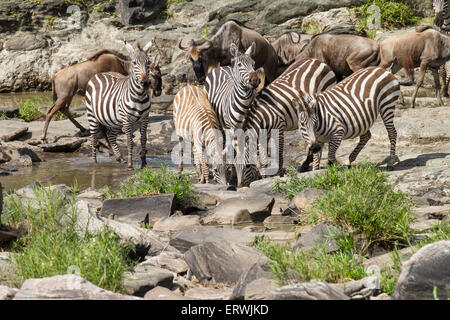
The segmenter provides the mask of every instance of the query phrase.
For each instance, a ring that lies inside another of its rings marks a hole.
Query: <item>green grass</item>
[[[365,30],[369,37],[374,38],[376,31],[374,30],[369,30],[368,25],[368,20],[372,18],[374,14],[373,12],[368,12],[367,10],[370,6],[375,5],[379,7],[381,16],[380,26],[385,29],[400,28],[416,24],[420,19],[413,8],[399,1],[383,0],[371,0],[359,7],[355,7],[355,12],[358,18],[357,24],[359,31]]]
[[[320,245],[307,252],[300,251],[294,252],[290,247],[273,243],[262,236],[256,238],[250,245],[260,250],[271,260],[271,269],[277,281],[280,285],[284,285],[297,282],[306,282],[315,279],[320,279],[332,283],[341,283],[352,280],[357,280],[367,276],[361,260],[353,251],[342,248],[336,253],[327,254],[324,246]]]
[[[28,122],[31,121],[41,118],[43,114],[40,109],[42,105],[42,99],[38,98],[35,98],[31,99],[26,99],[21,101],[19,107],[19,117],[23,119]]]
[[[172,170],[167,166],[163,166],[159,168],[154,168],[146,167],[142,169],[135,169],[135,174],[120,184],[120,190],[117,192],[112,192],[107,186],[103,194],[105,199],[144,196],[167,193],[175,193],[176,197],[177,205],[181,206],[186,203],[196,201],[196,197],[193,192],[194,188],[190,174],[184,173],[180,174]]]
[[[26,235],[16,241],[12,249],[15,274],[9,275],[11,282],[18,286],[26,279],[47,277],[69,273],[72,269],[79,270],[80,276],[102,288],[118,292],[123,292],[122,281],[123,273],[132,268],[135,264],[129,257],[135,249],[129,242],[121,242],[117,235],[106,227],[97,233],[77,232],[75,224],[77,213],[75,203],[75,190],[67,201],[59,194],[38,186],[34,191],[36,196],[36,205],[24,205],[16,195],[6,195],[2,223],[12,227],[18,227],[26,230]],[[63,216],[69,223],[60,224]]]
[[[316,223],[322,220],[332,221],[343,227],[347,234],[364,238],[364,243],[360,242],[363,251],[373,245],[378,244],[389,248],[396,244],[408,244],[411,234],[408,226],[414,220],[411,211],[412,202],[410,197],[398,191],[394,191],[386,182],[386,176],[373,164],[366,163],[346,169],[336,166],[327,167],[327,173],[310,178],[299,178],[295,169],[290,167],[287,173],[287,181],[275,180],[274,190],[283,194],[290,199],[307,187],[329,190],[327,194],[313,203],[312,208],[303,218],[303,223]]]

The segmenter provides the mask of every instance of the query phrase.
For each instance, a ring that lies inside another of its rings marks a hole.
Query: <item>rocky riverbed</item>
[[[10,118],[0,120],[0,181],[6,190],[15,189],[20,201],[33,203],[34,197],[29,182],[36,181],[67,197],[74,178],[78,177],[80,189],[76,197],[77,224],[80,228],[95,231],[107,224],[122,240],[128,239],[139,249],[140,263],[124,277],[124,295],[102,289],[75,274],[28,280],[16,287],[0,275],[0,299],[242,299],[432,299],[428,282],[448,288],[449,241],[441,241],[424,247],[416,252],[414,248],[408,247],[398,251],[403,267],[393,296],[378,293],[376,284],[377,278],[369,273],[362,279],[337,284],[322,281],[296,282],[281,287],[270,271],[270,261],[261,251],[247,245],[259,235],[294,248],[311,248],[326,239],[328,226],[320,223],[315,226],[298,224],[298,216],[287,212],[305,210],[318,195],[318,190],[300,195],[293,203],[271,190],[276,177],[255,181],[249,187],[238,189],[215,185],[195,185],[195,193],[200,197],[200,204],[189,212],[174,209],[173,195],[135,199],[103,200],[101,188],[105,183],[115,188],[132,173],[123,165],[112,161],[104,147],[98,165],[92,165],[90,157],[90,144],[68,120],[52,121],[49,127],[47,145],[38,142],[44,121],[27,122]],[[164,6],[136,9],[146,11],[145,20],[139,20],[139,15],[111,3],[99,4],[74,15],[68,14],[69,6],[64,0],[43,0],[39,3],[0,1],[0,92],[22,91],[50,89],[50,76],[63,67],[82,60],[101,48],[122,49],[124,40],[145,42],[155,38],[155,52],[162,54],[163,95],[154,100],[148,133],[149,164],[156,167],[162,163],[175,167],[170,157],[177,143],[171,113],[171,100],[179,88],[196,80],[185,52],[177,48],[178,40],[197,39],[223,19],[238,19],[251,26],[270,39],[315,17],[325,27],[331,17],[339,17],[340,21],[330,20],[333,24],[350,25],[354,22],[346,7],[364,2],[355,0],[329,1],[284,1],[274,4],[270,1],[236,0],[209,1],[197,0],[172,4],[164,14]],[[450,99],[444,99],[445,106],[437,106],[429,74],[424,88],[420,90],[415,110],[408,107],[412,88],[402,87],[408,105],[397,107],[395,122],[398,134],[397,150],[400,160],[393,171],[387,172],[389,184],[413,198],[416,221],[410,227],[424,238],[433,227],[447,221],[450,209]],[[387,133],[382,122],[378,120],[371,131],[372,138],[359,156],[357,163],[368,161],[377,163],[383,171],[390,148]],[[305,159],[305,146],[296,132],[288,132],[285,137],[285,163],[298,167]],[[395,264],[391,254],[381,250],[365,258],[364,265],[382,267]],[[4,275],[12,269],[9,249],[0,249],[0,272]],[[344,164],[357,141],[343,141],[338,153],[338,160]],[[76,104],[77,120],[86,128],[88,122],[80,99]],[[14,113],[18,102],[0,97],[0,101],[8,101],[2,110]],[[426,16],[431,8],[418,1],[410,1]],[[141,225],[146,219],[152,223],[151,231]],[[121,147],[126,146],[123,134],[118,140]],[[135,147],[135,165],[139,166],[138,151]],[[139,134],[135,134],[134,141],[139,146]],[[310,176],[317,174],[309,172],[299,175]],[[328,249],[332,252],[335,244],[331,243]]]

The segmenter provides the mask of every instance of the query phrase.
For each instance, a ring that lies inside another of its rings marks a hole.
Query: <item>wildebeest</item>
[[[48,126],[52,118],[57,111],[62,111],[77,128],[83,132],[87,131],[83,126],[76,121],[70,113],[69,109],[72,99],[75,94],[84,95],[87,83],[95,74],[109,71],[116,72],[127,76],[130,62],[128,57],[120,53],[113,50],[104,49],[97,52],[84,61],[65,68],[56,73],[52,78],[52,91],[53,105],[47,110],[45,123],[42,132],[41,140],[45,142],[47,133]],[[155,62],[151,67],[155,73],[161,73],[158,66],[159,56]],[[157,96],[161,94],[161,87],[153,93]]]
[[[215,34],[210,38],[199,41],[191,40],[189,51],[190,60],[192,61],[194,71],[199,82],[203,84],[211,68],[219,66],[225,66],[231,64],[232,57],[230,53],[230,49],[231,43],[235,43],[240,51],[246,51],[255,41],[256,45],[256,54],[252,57],[255,61],[255,70],[263,66],[266,77],[269,82],[275,79],[277,74],[278,58],[275,51],[268,41],[257,32],[246,27],[238,21],[232,20],[224,23],[220,26]],[[178,45],[180,49],[185,50],[189,47],[183,47],[181,39]]]
[[[317,59],[329,65],[335,73],[338,81],[358,70],[367,67],[377,65],[379,62],[378,56],[379,52],[379,44],[375,41],[371,39],[355,35],[345,34],[336,34],[322,33],[312,37],[310,42],[295,59],[297,61],[302,59],[313,58]]]
[[[416,83],[416,87],[412,99],[412,106],[414,109],[418,89],[422,86],[426,70],[430,68],[434,76],[436,95],[441,106],[443,104],[440,93],[439,69],[446,61],[450,59],[450,37],[442,34],[435,30],[430,26],[423,26],[416,29],[416,31],[405,33],[388,38],[380,43],[380,62],[379,66],[385,68],[391,67],[391,73],[397,73],[401,68],[405,68],[408,72],[410,79],[409,83],[404,82],[400,84],[414,84],[414,67],[420,67],[419,76]]]
[[[275,40],[271,42],[271,44],[277,54],[278,58],[278,65],[279,69],[284,68],[290,65],[294,61],[296,57],[301,51],[303,47],[307,45],[313,36],[314,35],[307,34],[297,31],[289,31],[284,33]]]

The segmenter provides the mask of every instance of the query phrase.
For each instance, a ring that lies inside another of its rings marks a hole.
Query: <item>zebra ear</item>
[[[134,54],[134,48],[131,46],[133,45],[131,45],[124,40],[125,47],[131,56],[132,55]]]
[[[256,43],[254,42],[252,42],[251,46],[246,50],[245,54],[251,57],[253,57],[255,53],[256,49]]]
[[[156,56],[153,63],[154,67],[157,67],[159,65],[160,59],[160,54],[156,54],[158,55]]]
[[[237,45],[233,42],[232,44],[231,42],[230,48],[230,52],[233,57],[236,57],[238,55],[239,51]]]
[[[259,93],[264,88],[265,82],[265,76],[264,67],[261,67],[257,69],[256,72],[257,75],[260,80],[260,85],[256,88],[256,92]]]
[[[153,44],[152,41],[149,41],[145,46],[143,49],[143,50],[145,53],[146,55],[149,51],[150,52],[151,49]]]

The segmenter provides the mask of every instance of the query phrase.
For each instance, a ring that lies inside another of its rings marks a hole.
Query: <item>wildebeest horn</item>
[[[182,45],[181,44],[183,39],[180,39],[179,43],[178,44],[179,49],[184,50],[186,50],[190,47],[182,47]]]

